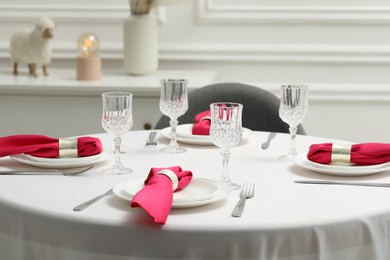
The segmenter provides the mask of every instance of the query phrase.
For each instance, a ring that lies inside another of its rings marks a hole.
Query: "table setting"
[[[21,170],[58,171],[51,176],[47,173],[35,175],[0,174],[0,255],[5,259],[105,259],[113,260],[132,259],[272,259],[294,260],[303,259],[386,259],[390,254],[386,231],[390,222],[390,205],[386,202],[389,195],[390,171],[388,164],[388,145],[375,143],[354,144],[350,142],[322,137],[295,135],[294,130],[308,115],[307,88],[297,92],[294,85],[287,89],[287,101],[282,101],[292,108],[287,120],[292,128],[290,134],[246,130],[240,122],[246,106],[232,102],[210,103],[210,110],[199,112],[192,124],[180,125],[180,114],[186,111],[186,80],[162,80],[162,113],[172,116],[172,126],[161,130],[132,131],[131,93],[103,93],[102,128],[107,132],[85,136],[89,141],[93,141],[92,149],[86,149],[81,137],[67,139],[39,136],[33,138],[41,141],[38,148],[31,150],[23,136],[6,136],[2,141],[14,140],[4,153],[0,150],[0,171]],[[89,166],[70,176],[60,171]],[[372,183],[371,187],[334,183],[339,182],[362,184]],[[49,154],[41,140],[54,140],[49,142]],[[282,104],[280,114],[285,118],[287,113]],[[193,140],[182,142],[180,138]]]

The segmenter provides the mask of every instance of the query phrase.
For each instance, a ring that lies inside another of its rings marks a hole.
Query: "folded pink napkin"
[[[311,145],[307,157],[308,159],[314,162],[326,164],[337,162],[341,162],[354,164],[359,165],[371,165],[385,163],[390,161],[390,144],[382,143],[364,143],[349,145],[340,145],[329,143],[325,143],[321,144],[315,144]]]
[[[173,192],[183,189],[188,185],[192,178],[192,171],[184,171],[178,166],[172,166],[174,167],[162,168],[151,168],[148,176],[144,183],[145,185],[142,189],[135,194],[130,204],[133,207],[141,207],[152,217],[155,223],[161,224],[165,224],[172,206],[173,198]]]
[[[11,135],[13,136],[0,137],[0,157],[18,154],[27,154],[39,157],[53,158],[56,157],[84,157],[98,154],[102,152],[102,144],[99,138],[91,137],[65,138],[53,138],[41,135]]]
[[[195,122],[192,129],[192,134],[197,135],[209,135],[210,129],[211,114],[210,110],[207,110],[200,113],[195,116],[194,121]]]

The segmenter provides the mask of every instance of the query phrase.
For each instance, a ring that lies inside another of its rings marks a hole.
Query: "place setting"
[[[170,118],[170,127],[166,127],[159,132],[166,139],[170,140],[168,147],[162,149],[162,151],[170,153],[179,153],[187,151],[184,147],[180,147],[177,142],[193,145],[206,146],[210,146],[214,145],[210,136],[211,112],[210,110],[203,111],[197,114],[194,118],[194,123],[190,124],[179,124],[178,118],[188,110],[188,88],[187,90],[188,81],[184,79],[169,79],[161,81],[160,109],[162,113]],[[245,139],[250,134],[251,130],[243,127],[243,138]]]
[[[132,94],[124,92],[110,92],[102,94],[103,112],[102,110],[101,124],[103,129],[108,133],[114,135],[114,141],[115,147],[114,152],[104,148],[102,142],[98,137],[86,136],[59,138],[55,138],[43,135],[17,135],[0,137],[0,157],[7,156],[16,161],[24,164],[36,167],[36,170],[26,169],[16,169],[19,173],[23,171],[31,173],[35,172],[47,173],[54,170],[68,176],[75,175],[86,171],[96,164],[106,161],[115,155],[115,162],[112,167],[104,170],[104,173],[113,174],[122,174],[129,173],[133,170],[125,168],[121,163],[120,158],[121,135],[131,129],[133,120],[132,115]]]
[[[111,154],[104,149],[100,139],[96,137],[86,136],[62,138],[55,138],[47,136],[46,135],[16,135],[0,137],[0,157],[10,156],[11,159],[25,165],[34,166],[34,168],[20,168],[3,170],[0,174],[35,174],[48,175],[54,173],[59,173],[69,176],[73,176],[84,172],[92,168],[93,165],[104,161],[110,158]]]
[[[357,177],[371,175],[384,172],[390,170],[390,144],[382,143],[368,143],[348,144],[326,143],[322,143],[318,144],[312,144],[307,153],[296,156],[294,160],[295,164],[301,167],[321,174],[342,177],[351,177],[352,182],[327,180],[296,180],[295,183],[310,184],[323,184],[346,185],[364,186],[385,187],[390,187],[390,183],[359,182],[359,179],[353,179],[353,177]]]
[[[289,125],[290,137],[290,147],[287,154],[279,157],[279,159],[293,161],[296,166],[321,174],[340,177],[357,177],[375,174],[390,170],[390,144],[378,143],[345,144],[329,143],[312,144],[307,152],[298,154],[295,145],[295,139],[298,125],[304,121],[308,114],[308,90],[307,86],[301,85],[282,85],[281,87],[279,115],[281,119]],[[296,180],[295,183],[307,184],[342,184],[336,181],[300,180]],[[359,186],[366,184],[370,186],[388,187],[388,184],[366,183],[359,182]],[[267,148],[269,141],[275,137],[275,134],[270,133],[267,140],[264,144],[263,149]],[[357,185],[356,183],[346,182],[341,183],[351,185]]]
[[[207,121],[202,120],[206,126],[191,128],[187,125],[181,127],[177,126],[177,117],[187,110],[187,81],[182,79],[163,79],[161,83],[161,95],[160,108],[163,113],[171,118],[169,130],[173,137],[168,145],[159,150],[164,153],[185,153],[187,149],[178,145],[175,138],[176,133],[186,135],[186,131],[192,132],[193,130],[205,133],[212,143],[221,148],[222,170],[222,178],[218,181],[206,178],[194,177],[192,171],[184,170],[179,166],[165,167],[152,167],[147,177],[132,179],[119,183],[95,198],[90,199],[74,207],[73,211],[81,211],[103,198],[107,196],[113,195],[120,199],[130,202],[130,207],[142,207],[157,224],[165,224],[171,209],[197,207],[221,201],[230,195],[233,190],[239,189],[242,185],[231,182],[228,172],[228,163],[230,155],[230,149],[236,146],[241,142],[243,134],[242,119],[243,104],[227,102],[210,103],[210,110],[205,112],[207,116]],[[118,113],[117,111],[125,108],[122,104],[126,104],[125,100],[118,104],[118,94],[110,94],[116,98],[113,105],[105,105],[103,109],[103,125],[107,132],[114,134],[114,142],[117,142],[116,155],[120,155],[120,139],[116,139],[123,133],[130,130],[124,126],[132,123],[125,116],[130,117],[130,113]],[[155,142],[156,133],[152,131],[148,135],[145,147]],[[104,121],[111,117],[111,124]],[[120,164],[120,156],[114,163]],[[112,107],[112,111],[108,112],[108,107]],[[124,169],[126,173],[130,173],[128,169]],[[123,174],[120,170],[117,174]]]
[[[25,169],[8,169],[2,172],[6,174],[14,173],[19,175],[23,173],[36,174],[62,173],[67,176],[73,176],[87,171],[94,165],[105,161],[111,158],[113,154],[110,150],[104,148],[102,142],[98,137],[88,136],[65,137],[59,138],[36,134],[26,134],[22,135],[15,135],[0,137],[0,157],[10,156],[11,159],[26,165],[34,166],[34,169],[29,168]],[[102,126],[107,132],[115,134],[115,145],[116,149],[114,153],[116,158],[113,168],[107,169],[106,172],[118,171],[122,171],[119,156],[116,150],[119,150],[121,141],[120,136],[131,128],[132,122],[131,102],[132,94],[128,93],[121,93],[111,92],[102,94],[103,107],[102,118]]]
[[[152,167],[149,172],[146,178],[139,178],[128,180],[116,185],[98,196],[82,203],[73,208],[74,211],[82,211],[101,199],[107,196],[113,195],[122,200],[129,202],[129,207],[133,208],[138,207],[143,209],[153,220],[157,224],[165,224],[172,209],[180,209],[197,207],[221,201],[230,195],[232,191],[230,187],[220,182],[209,179],[194,177],[192,171],[182,169],[180,166],[171,166],[162,168]]]
[[[187,208],[196,207],[212,203],[217,202],[227,197],[230,193],[231,189],[225,185],[221,183],[210,179],[200,178],[193,178],[188,186],[184,189],[173,193],[172,208]],[[144,179],[141,178],[132,180],[119,184],[113,188],[113,193],[121,199],[128,201],[132,201],[133,197],[144,187]]]

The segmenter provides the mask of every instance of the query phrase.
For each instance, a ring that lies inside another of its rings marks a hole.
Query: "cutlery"
[[[255,183],[251,182],[252,183],[244,183],[239,196],[240,196],[240,200],[239,201],[235,207],[232,213],[232,216],[235,217],[241,217],[245,204],[246,199],[250,199],[254,197],[254,193]]]
[[[113,188],[110,189],[104,193],[83,203],[73,208],[75,209],[72,210],[77,211],[81,211],[85,209],[98,201],[105,197],[113,194]]]
[[[150,132],[147,140],[145,146],[153,146],[157,145],[157,142],[155,140],[157,132],[153,131],[151,132]]]
[[[94,167],[94,165],[89,165],[87,166],[74,168],[58,169],[50,169],[46,168],[42,169],[35,169],[15,170],[8,170],[0,171],[0,175],[13,175],[11,174],[20,175],[60,175],[62,174],[66,176],[73,176],[84,172]]]
[[[308,184],[319,184],[338,185],[342,185],[361,186],[382,187],[390,187],[390,183],[380,183],[354,182],[335,181],[310,181],[300,180],[296,180],[295,183]]]
[[[267,141],[262,144],[261,147],[261,148],[265,150],[266,149],[269,147],[271,140],[278,134],[275,132],[271,132],[268,137]]]

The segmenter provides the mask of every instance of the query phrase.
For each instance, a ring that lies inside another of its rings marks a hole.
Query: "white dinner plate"
[[[231,188],[222,183],[207,179],[199,178],[193,178],[187,187],[182,190],[173,193],[173,199],[172,208],[187,208],[200,206],[208,204],[219,201],[227,197],[231,192]],[[116,196],[127,201],[131,201],[134,195],[143,187],[144,183],[144,179],[135,179],[122,183],[121,183],[114,187],[113,191]]]
[[[205,140],[209,140],[211,136],[207,135],[200,135],[192,134],[192,129],[194,124],[181,124],[183,125],[178,125],[176,130],[177,136],[177,137],[188,138],[193,138]]]
[[[112,156],[112,152],[107,151],[103,149],[103,152],[99,154],[91,156],[72,158],[43,158],[29,155],[25,154],[11,155],[11,158],[19,162],[42,168],[68,168],[81,167],[98,163],[108,159],[108,158]]]
[[[193,124],[184,124],[182,125],[178,125],[177,128],[177,141],[183,143],[191,144],[196,145],[214,145],[211,140],[211,139],[209,135],[193,135],[192,132],[192,128]],[[168,127],[163,129],[160,132],[163,137],[170,139],[171,137],[171,129],[172,128]],[[245,139],[251,132],[251,130],[247,128],[243,128],[243,134],[242,138]]]
[[[362,166],[356,165],[329,164],[321,164],[313,162],[307,159],[307,154],[299,154],[294,158],[294,162],[298,165],[304,168],[328,175],[345,176],[360,176],[373,174],[385,171],[390,170],[390,164],[388,163],[373,165]]]

